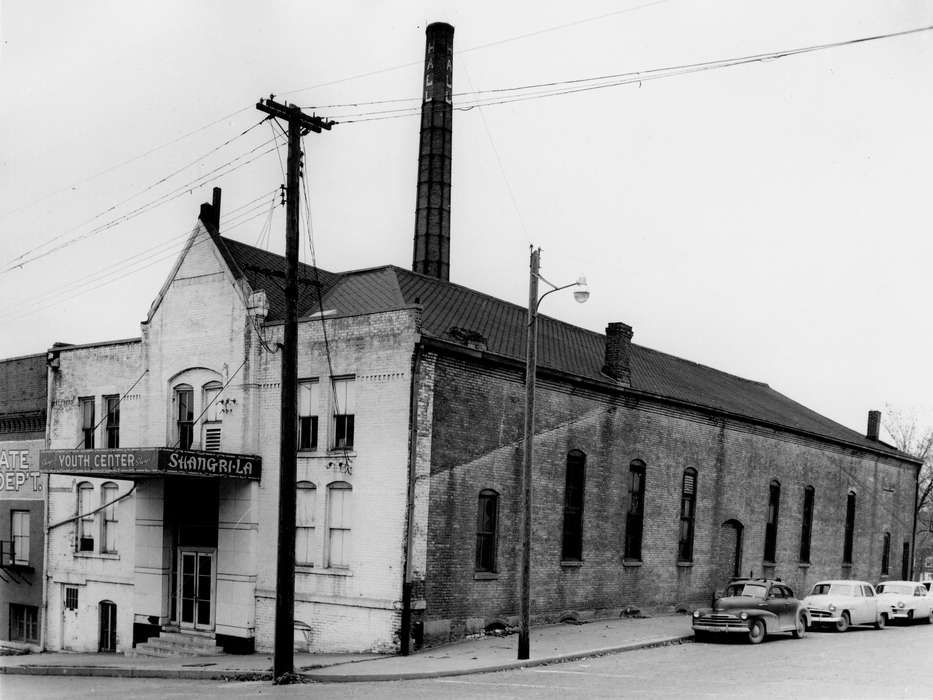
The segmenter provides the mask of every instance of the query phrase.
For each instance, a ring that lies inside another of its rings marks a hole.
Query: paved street
[[[99,678],[0,676],[0,695],[4,698],[37,698],[63,700],[78,697],[168,699],[197,696],[201,699],[322,697],[331,698],[425,698],[446,697],[469,698],[599,698],[622,697],[655,698],[850,698],[929,698],[933,687],[933,667],[927,662],[933,641],[933,627],[926,625],[877,631],[866,628],[843,633],[812,632],[803,640],[775,637],[756,647],[740,643],[675,645],[518,671],[402,682],[328,684],[311,684],[277,687],[265,682],[234,682]]]

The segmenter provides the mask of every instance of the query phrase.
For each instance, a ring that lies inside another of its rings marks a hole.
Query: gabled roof
[[[380,312],[416,305],[422,306],[422,334],[427,337],[459,343],[465,338],[483,341],[486,352],[524,362],[527,309],[472,289],[393,266],[334,273],[301,264],[299,271],[301,295],[299,318],[317,311],[315,280],[320,280],[323,309],[341,316]],[[715,410],[768,425],[794,430],[905,459],[915,460],[880,441],[874,441],[811,410],[763,384],[632,343],[631,354],[631,388],[639,392]],[[601,371],[605,357],[605,336],[539,314],[538,365],[597,382],[612,383]],[[284,258],[220,236],[234,262],[244,273],[253,289],[266,289],[270,307],[267,323],[281,321],[284,316]]]

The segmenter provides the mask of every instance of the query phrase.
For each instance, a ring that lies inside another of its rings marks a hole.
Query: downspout
[[[412,374],[410,395],[408,476],[407,515],[403,570],[402,602],[400,640],[400,652],[404,657],[410,654],[411,631],[412,561],[416,467],[418,419],[418,389],[420,382],[420,370],[422,347],[419,341],[415,346],[412,358]]]
[[[43,498],[44,512],[43,543],[42,598],[42,620],[40,626],[40,649],[45,651],[47,642],[47,630],[49,623],[48,593],[50,576],[49,571],[49,535],[48,524],[50,517],[50,475],[46,473],[44,481],[44,494]],[[49,362],[50,358],[47,354],[46,424],[45,428],[44,445],[45,449],[49,449],[50,443],[52,408],[53,368]]]
[[[911,535],[911,545],[910,568],[908,575],[909,580],[914,580],[914,574],[916,567],[916,549],[915,551],[918,516],[919,490],[919,478],[923,464],[917,466],[915,481],[915,498],[913,512],[913,521]]]

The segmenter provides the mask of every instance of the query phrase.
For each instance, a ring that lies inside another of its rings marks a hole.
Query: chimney
[[[452,65],[454,28],[448,24],[439,22],[428,25],[426,32],[426,45],[419,153],[413,264],[413,271],[447,281],[449,276],[450,210],[452,135]]]
[[[866,437],[871,440],[879,441],[881,417],[881,412],[877,410],[870,410],[868,413],[868,420]]]
[[[205,226],[211,235],[219,235],[219,225],[221,198],[221,188],[214,186],[212,194],[212,204],[202,203],[200,209],[199,218]]]
[[[631,344],[633,333],[632,327],[620,322],[611,322],[606,329],[605,363],[602,372],[610,377],[620,384],[627,386],[631,386],[631,370],[630,366]]]

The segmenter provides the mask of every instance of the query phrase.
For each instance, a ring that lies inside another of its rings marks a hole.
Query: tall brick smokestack
[[[451,166],[452,140],[452,85],[453,27],[445,23],[431,23],[426,30],[426,47],[420,139],[413,263],[412,270],[447,281],[449,277]]]

